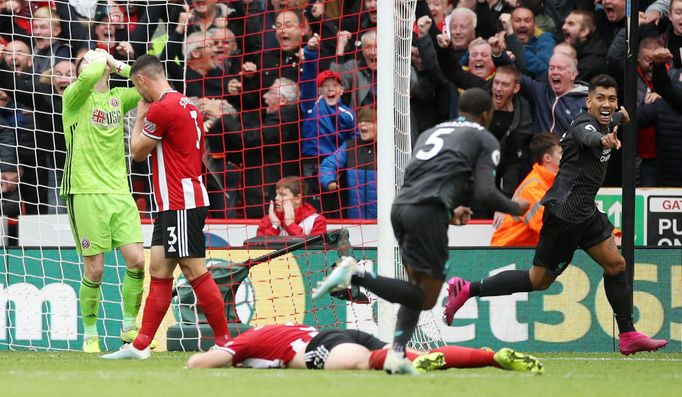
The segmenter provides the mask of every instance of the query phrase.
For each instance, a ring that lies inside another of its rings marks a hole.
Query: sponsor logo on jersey
[[[88,238],[82,238],[80,243],[82,248],[84,249],[88,249],[91,245],[91,243]]]
[[[611,149],[609,148],[604,148],[606,149],[602,149],[602,154],[600,158],[600,162],[607,162],[610,158],[611,153]]]
[[[120,124],[121,118],[121,110],[115,110],[108,112],[103,111],[98,109],[94,109],[92,114],[91,123],[102,126],[109,126],[116,125]]]
[[[119,107],[120,104],[118,98],[112,97],[111,99],[110,97],[110,102],[109,102],[111,107]]]

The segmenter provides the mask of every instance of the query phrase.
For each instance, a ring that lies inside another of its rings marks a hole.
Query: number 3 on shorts
[[[167,242],[168,246],[168,250],[169,252],[173,252],[176,250],[172,247],[177,243],[176,226],[169,226],[168,228],[167,226],[168,236],[168,240]]]

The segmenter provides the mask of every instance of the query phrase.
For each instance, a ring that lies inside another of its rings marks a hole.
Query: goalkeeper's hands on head
[[[90,50],[85,53],[83,57],[85,61],[89,64],[89,63],[100,62],[106,62],[107,58],[107,52],[103,50],[98,49],[96,50]]]
[[[99,49],[89,51],[86,53],[86,57],[90,52],[94,52],[97,54],[94,56],[103,57],[100,59],[104,59],[112,72],[118,73],[122,70],[125,65],[126,64],[116,59],[107,51],[103,49],[97,48]],[[98,60],[101,58],[97,58]]]

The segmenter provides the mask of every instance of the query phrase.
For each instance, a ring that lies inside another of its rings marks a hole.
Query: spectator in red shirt
[[[300,177],[290,176],[281,179],[276,185],[276,202],[270,202],[269,213],[260,220],[256,236],[288,236],[301,237],[326,233],[326,218],[317,212],[313,206],[303,201],[307,191],[307,185]]]

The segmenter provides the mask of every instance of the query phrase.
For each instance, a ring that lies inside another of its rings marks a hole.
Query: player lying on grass
[[[270,325],[254,328],[232,339],[223,347],[215,347],[209,351],[191,356],[187,364],[187,368],[214,368],[234,366],[252,368],[283,368],[341,370],[348,369],[353,370],[382,369],[390,345],[363,331],[334,329],[319,331],[313,327],[297,324],[288,325]],[[407,357],[412,361],[411,374],[431,370],[453,368],[474,368],[491,366],[509,370],[539,373],[544,371],[543,365],[534,357],[505,348],[495,352],[456,346],[445,346],[428,352],[408,350]]]

